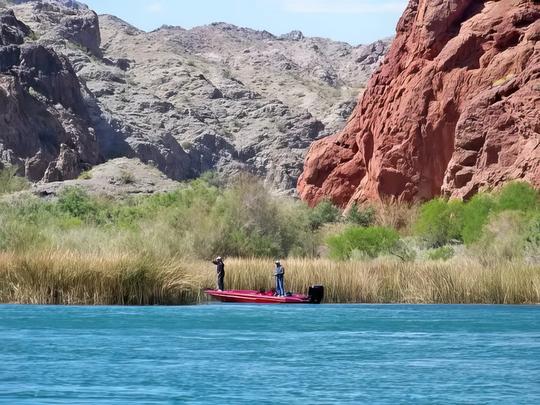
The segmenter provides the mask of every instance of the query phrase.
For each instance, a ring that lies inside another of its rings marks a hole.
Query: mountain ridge
[[[68,1],[30,1],[11,5],[15,15],[33,30],[36,40],[28,40],[48,47],[69,60],[80,83],[89,118],[86,123],[96,132],[100,161],[121,157],[135,157],[158,168],[172,179],[179,180],[195,177],[210,169],[229,175],[242,170],[258,175],[274,188],[289,193],[294,192],[306,150],[312,141],[328,134],[343,126],[356,101],[357,93],[377,67],[388,47],[388,40],[355,47],[341,42],[305,37],[297,31],[278,37],[271,34],[227,24],[212,24],[187,30],[166,28],[145,32],[114,16],[98,15],[80,3]],[[83,162],[66,176],[72,178],[88,164]],[[20,166],[36,156],[18,156]]]

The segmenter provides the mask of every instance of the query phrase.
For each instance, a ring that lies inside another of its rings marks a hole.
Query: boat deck
[[[279,304],[306,303],[310,302],[309,297],[301,294],[293,294],[289,296],[275,296],[272,291],[268,291],[262,292],[254,290],[227,290],[223,291],[213,290],[205,290],[205,293],[223,302],[252,303]]]

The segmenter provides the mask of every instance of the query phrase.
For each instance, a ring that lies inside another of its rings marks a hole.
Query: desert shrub
[[[484,227],[487,223],[491,212],[496,207],[496,202],[492,196],[488,194],[480,193],[475,196],[468,202],[464,205],[463,212],[463,217],[462,221],[463,225],[462,232],[461,230],[463,242],[468,245],[477,241],[482,237]]]
[[[540,248],[540,213],[537,213],[531,216],[526,227],[525,234],[525,239],[526,243],[538,248]]]
[[[536,263],[540,263],[540,213],[536,213],[530,217],[525,229],[524,240],[525,238],[525,254],[528,260]]]
[[[345,260],[350,259],[353,254],[357,256],[359,252],[366,257],[374,258],[384,253],[389,253],[398,245],[399,237],[397,231],[388,228],[378,227],[349,227],[339,234],[328,237],[326,242],[329,249],[330,257],[340,260]]]
[[[346,217],[346,221],[352,224],[360,226],[367,227],[373,225],[375,221],[376,212],[374,208],[370,206],[366,207],[359,207],[354,203],[347,213]]]
[[[322,225],[332,223],[339,221],[341,217],[341,213],[339,209],[329,200],[322,200],[311,210],[310,210],[308,218],[311,228],[315,230],[319,229]]]
[[[39,242],[28,238],[18,242],[15,234],[26,235],[38,234],[45,235],[45,244],[56,247],[63,246],[75,251],[95,253],[114,249],[160,256],[188,256],[196,258],[206,258],[216,255],[232,256],[285,257],[292,252],[299,256],[310,256],[317,252],[318,235],[312,232],[308,217],[310,210],[303,204],[286,197],[273,195],[262,183],[251,178],[241,178],[225,188],[218,188],[203,180],[196,180],[185,184],[176,191],[148,196],[135,197],[119,201],[91,196],[79,188],[66,188],[56,200],[48,201],[32,198],[4,205],[5,209],[0,210],[0,223],[26,225],[25,231],[7,232],[14,227],[3,226],[0,248],[9,249],[15,245],[31,249],[33,244]]]
[[[465,204],[464,203],[462,222],[462,238],[465,244],[470,245],[482,239],[486,230],[486,225],[491,222],[491,227],[493,231],[495,221],[492,217],[498,213],[513,211],[528,213],[536,212],[539,208],[539,195],[537,190],[527,183],[523,182],[511,182],[506,185],[497,193],[492,194],[482,193],[478,194]]]
[[[438,248],[430,250],[427,254],[428,258],[431,260],[441,260],[445,261],[448,260],[453,257],[455,253],[454,249],[450,246],[443,246]]]
[[[485,227],[481,239],[471,248],[483,261],[484,263],[489,264],[495,261],[506,260],[513,260],[523,257],[526,245],[526,238],[525,234],[529,223],[527,215],[518,211],[504,211],[490,216],[489,221]]]
[[[387,253],[398,258],[405,262],[411,262],[415,260],[417,256],[417,252],[411,244],[412,240],[411,241],[409,238],[399,239],[394,247]]]
[[[512,210],[516,210],[525,212],[535,210],[539,208],[539,191],[526,182],[515,181],[517,182],[510,182],[501,189],[497,197],[498,202],[497,207],[497,211]]]
[[[88,180],[92,179],[92,175],[91,171],[83,171],[78,177],[79,180]]]
[[[56,206],[59,212],[81,219],[88,219],[95,216],[98,211],[98,207],[95,201],[82,189],[75,187],[71,187],[65,189],[59,196]]]
[[[190,150],[193,146],[193,142],[189,141],[184,141],[180,143],[182,144],[181,145],[182,149],[186,150]]]
[[[393,226],[381,226],[379,209],[355,207],[343,218],[339,209],[329,201],[324,201],[314,208],[288,197],[275,195],[254,177],[246,176],[226,180],[210,172],[197,180],[184,183],[177,190],[148,196],[137,196],[116,200],[89,195],[80,188],[67,188],[55,199],[46,200],[24,195],[0,202],[0,250],[27,251],[37,248],[65,249],[81,253],[98,254],[113,252],[145,254],[154,257],[184,257],[204,259],[214,256],[273,257],[329,255],[338,259],[393,255],[405,261],[415,260],[415,249],[409,247],[421,243],[436,249],[463,239],[471,251],[487,259],[491,256],[502,258],[535,257],[540,249],[540,223],[536,191],[523,184],[507,186],[498,193],[480,194],[467,203],[436,199],[417,208],[404,205],[383,205],[389,208],[383,217]],[[399,238],[396,234],[409,235],[405,230],[416,216],[418,210],[420,214],[414,228],[416,237],[409,240]],[[356,225],[370,225],[374,222],[379,226],[372,228]]]
[[[123,170],[122,170],[118,179],[121,184],[127,185],[132,184],[136,182],[136,180],[133,174],[127,171]]]
[[[199,190],[194,196],[194,203],[187,208],[178,209],[173,218],[169,222],[177,236],[179,242],[190,246],[194,256],[205,258],[217,255],[229,256],[285,257],[292,252],[300,256],[309,255],[316,251],[316,238],[311,231],[308,218],[309,212],[305,205],[286,197],[273,195],[262,183],[250,176],[241,176],[224,189],[217,189],[199,182]],[[204,188],[216,190],[212,198],[202,197],[207,193]]]
[[[415,222],[418,215],[418,207],[415,205],[389,200],[384,200],[376,206],[375,220],[375,224],[379,226],[392,228],[396,229],[405,234],[410,234],[412,226]]]
[[[447,201],[443,199],[435,199],[421,205],[419,217],[414,227],[417,235],[430,247],[439,247],[455,241],[460,241],[462,237],[461,232],[463,221],[463,203],[455,200]]]
[[[198,178],[205,183],[207,184],[205,185],[212,186],[218,188],[222,188],[226,186],[226,182],[225,181],[224,176],[214,171],[206,171]]]
[[[8,166],[0,170],[0,195],[7,194],[23,190],[29,188],[29,182],[24,178],[17,175],[17,168],[14,166]]]

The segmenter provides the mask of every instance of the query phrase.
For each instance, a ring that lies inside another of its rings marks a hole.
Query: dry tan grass
[[[44,304],[102,304],[117,305],[182,304],[202,302],[206,300],[202,289],[215,286],[215,270],[211,263],[198,261],[186,262],[171,259],[163,260],[127,255],[94,256],[67,252],[41,252],[30,255],[0,254],[0,302]],[[303,293],[310,284],[323,284],[326,289],[325,302],[338,303],[479,303],[520,304],[540,302],[540,268],[515,262],[500,263],[487,268],[473,261],[427,262],[413,263],[385,260],[365,262],[335,262],[327,260],[291,259],[283,261],[286,268],[286,289]],[[267,289],[273,286],[273,261],[259,259],[227,259],[226,264],[226,289]]]
[[[111,255],[86,255],[70,252],[41,252],[39,253],[19,255],[13,254],[0,254],[0,302],[36,304],[127,305],[175,304],[187,302],[193,302],[199,299],[198,292],[199,280],[195,280],[176,262],[164,260],[162,261],[125,254]]]
[[[401,233],[410,234],[411,232],[412,225],[416,220],[418,216],[418,205],[399,202],[390,200],[386,200],[375,205],[376,210],[375,221],[377,225],[391,228],[399,230]]]
[[[337,262],[319,259],[294,259],[283,262],[287,270],[286,279],[286,289],[293,291],[305,291],[310,284],[323,284],[326,289],[325,302],[406,303],[502,303],[509,304],[540,303],[540,268],[517,263],[501,263],[495,267],[486,268],[475,262],[462,260],[453,262],[428,262],[414,263],[388,260],[361,262]],[[227,284],[232,288],[268,288],[273,286],[272,261],[257,259],[232,259],[227,261]],[[208,286],[212,286],[214,274],[211,270],[199,270],[199,275],[203,274]]]

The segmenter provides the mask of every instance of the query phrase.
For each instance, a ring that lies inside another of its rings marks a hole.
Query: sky
[[[370,43],[379,39],[394,35],[397,22],[407,4],[408,0],[79,0],[87,4],[99,14],[112,14],[143,30],[150,31],[165,24],[190,28],[215,22],[224,22],[260,30],[266,30],[274,34],[279,35],[295,30],[300,30],[307,36],[319,36],[347,42],[354,45]]]

